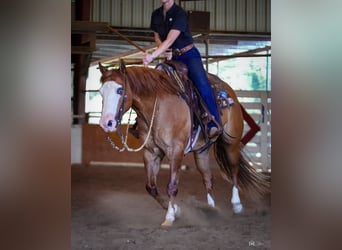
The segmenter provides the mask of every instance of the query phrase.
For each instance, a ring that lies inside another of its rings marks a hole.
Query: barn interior
[[[252,246],[270,250],[270,194],[257,201],[242,192],[241,198],[245,206],[244,214],[239,217],[233,214],[230,204],[232,185],[223,179],[212,153],[211,158],[214,180],[217,209],[211,209],[206,206],[205,190],[191,153],[185,156],[182,166],[178,199],[183,209],[183,215],[172,230],[159,227],[165,212],[148,194],[145,189],[145,175],[141,151],[137,152],[117,152],[106,139],[105,134],[98,124],[99,117],[101,113],[101,101],[98,94],[99,78],[98,63],[115,67],[122,58],[127,66],[134,65],[142,66],[142,54],[156,49],[149,23],[152,11],[160,6],[160,0],[72,0],[71,5],[72,16],[71,31],[71,117],[72,213],[72,249],[245,249]],[[178,0],[174,2],[187,10],[191,30],[195,44],[202,56],[205,69],[227,80],[236,92],[244,110],[244,124],[243,149],[258,172],[271,176],[271,170],[271,12],[271,1],[227,0]],[[165,192],[168,179],[168,160],[164,159],[158,178],[159,192]],[[131,148],[138,148],[142,143],[129,133],[128,141]],[[165,59],[161,57],[157,59],[149,66],[153,67]],[[133,119],[123,126],[132,126]],[[204,236],[208,237],[207,241],[202,240]],[[230,76],[239,74],[240,78]]]

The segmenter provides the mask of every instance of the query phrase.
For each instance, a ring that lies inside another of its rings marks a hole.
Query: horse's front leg
[[[144,154],[144,162],[147,178],[146,189],[148,192],[164,209],[168,209],[168,204],[167,200],[160,195],[157,188],[157,177],[160,167],[160,163],[162,159],[165,156],[159,150],[155,150],[155,151],[159,151],[153,153],[145,149]]]
[[[170,160],[170,175],[169,182],[167,187],[167,191],[169,198],[168,209],[165,218],[165,220],[162,224],[162,226],[172,226],[173,223],[177,216],[178,218],[180,214],[180,207],[175,203],[175,199],[178,192],[179,174],[179,172],[183,158],[183,149],[177,149],[179,150],[174,149],[172,154],[167,156]]]

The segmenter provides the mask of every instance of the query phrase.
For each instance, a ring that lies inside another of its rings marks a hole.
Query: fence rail
[[[239,100],[247,112],[253,119],[260,128],[260,131],[245,145],[244,149],[248,156],[251,160],[255,167],[267,172],[271,172],[271,96],[270,91],[236,91]],[[246,122],[244,122],[244,133],[248,132],[250,128]]]
[[[236,91],[236,93],[240,102],[246,111],[260,128],[260,131],[244,146],[244,150],[247,155],[250,159],[254,166],[258,169],[263,171],[270,172],[271,170],[271,96],[270,91]],[[84,115],[87,119],[88,123],[97,124],[100,117],[100,112],[91,112]],[[244,121],[244,134],[246,134],[250,129],[249,125]],[[123,118],[123,123],[127,123],[129,115],[127,111]],[[133,113],[130,119],[130,124],[133,124],[135,121],[135,113]]]

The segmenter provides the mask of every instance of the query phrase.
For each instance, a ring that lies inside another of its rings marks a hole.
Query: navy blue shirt
[[[153,31],[158,33],[161,40],[162,41],[166,40],[168,34],[171,29],[182,31],[178,37],[175,41],[171,46],[172,49],[181,49],[188,45],[193,43],[193,39],[188,25],[188,20],[186,12],[178,5],[175,4],[167,11],[165,21],[163,14],[163,6],[153,11],[151,18],[151,23],[150,27]]]

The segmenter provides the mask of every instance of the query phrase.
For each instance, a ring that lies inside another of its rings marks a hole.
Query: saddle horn
[[[126,66],[123,59],[120,59],[119,62],[119,68],[121,73],[126,73]]]

